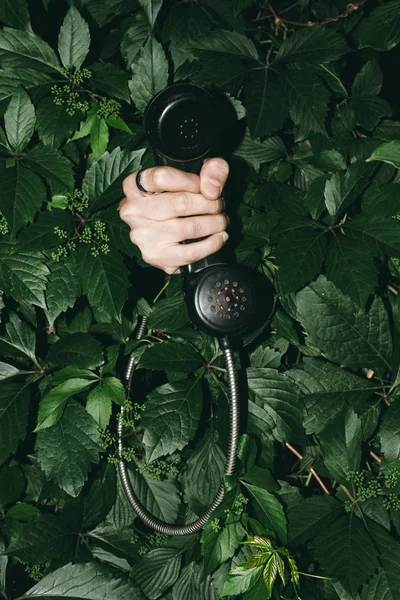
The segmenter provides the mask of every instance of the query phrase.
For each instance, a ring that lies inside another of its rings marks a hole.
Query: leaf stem
[[[310,471],[324,492],[325,494],[330,495],[329,491],[315,470],[311,465],[309,465],[305,468]],[[292,446],[288,443],[285,443],[285,446],[296,456],[301,460],[303,460],[303,456]]]
[[[153,301],[153,303],[156,303],[159,298],[168,286],[170,283],[171,280],[170,277],[161,289],[156,296]]]

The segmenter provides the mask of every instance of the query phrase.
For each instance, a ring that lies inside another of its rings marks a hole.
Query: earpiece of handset
[[[165,89],[152,99],[146,109],[143,121],[146,135],[152,147],[158,164],[174,167],[189,173],[200,174],[204,159],[209,153],[215,142],[216,122],[214,111],[212,96],[204,89],[191,84],[177,84]],[[225,263],[222,252],[218,252],[195,263],[181,267],[182,272],[186,275],[197,273],[212,265]],[[205,238],[186,240],[181,243],[193,243]]]
[[[206,90],[191,84],[176,84],[162,91],[151,100],[146,109],[143,120],[146,135],[154,151],[158,164],[171,166],[192,173],[200,173],[204,158],[208,155],[215,142],[215,134],[218,129],[212,97]],[[227,264],[221,251],[192,264],[182,267],[186,304],[192,319],[200,329],[211,335],[219,337],[222,345],[230,336],[240,334],[247,330],[253,319],[255,304],[252,286],[240,270]],[[189,240],[183,243],[189,243],[197,240]]]

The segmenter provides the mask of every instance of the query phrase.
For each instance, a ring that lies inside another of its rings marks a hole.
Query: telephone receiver
[[[170,166],[190,173],[199,174],[204,160],[218,144],[219,131],[217,110],[212,95],[201,87],[191,84],[175,84],[165,89],[152,98],[145,110],[143,121],[146,136],[154,152],[157,164]],[[210,335],[218,337],[221,348],[225,347],[231,337],[243,334],[251,325],[255,312],[255,300],[253,287],[241,270],[227,263],[223,252],[219,251],[199,261],[182,267],[183,286],[187,308],[192,320],[199,329]],[[199,240],[183,240],[182,243],[192,243]]]

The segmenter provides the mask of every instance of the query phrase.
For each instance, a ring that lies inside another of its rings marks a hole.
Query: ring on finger
[[[146,194],[151,195],[155,194],[155,192],[151,192],[146,189],[143,185],[142,180],[143,172],[147,169],[142,168],[137,172],[136,179],[136,185],[138,189],[142,192]]]

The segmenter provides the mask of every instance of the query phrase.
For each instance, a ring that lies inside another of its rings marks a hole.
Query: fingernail
[[[216,180],[210,179],[209,182],[209,192],[217,198],[221,195],[221,191],[222,191],[220,183]]]
[[[224,243],[229,239],[229,235],[228,234],[225,230],[222,234],[222,238]]]

